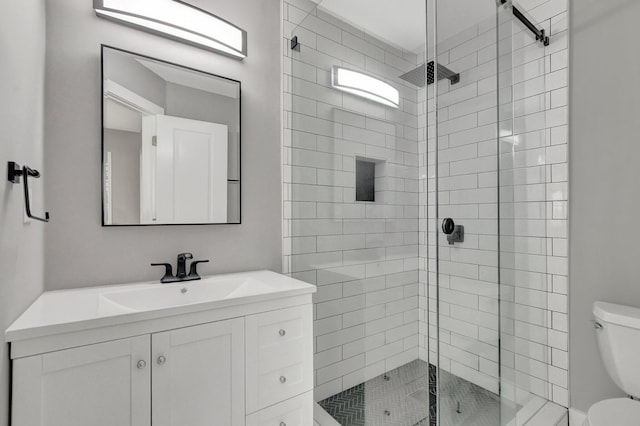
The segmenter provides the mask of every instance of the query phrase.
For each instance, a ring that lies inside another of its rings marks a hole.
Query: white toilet
[[[640,398],[640,309],[632,307],[602,302],[595,302],[593,307],[599,348],[606,370],[617,386],[629,395],[635,398]],[[589,408],[584,426],[636,426],[640,424],[640,402],[629,398],[617,398],[600,401]]]

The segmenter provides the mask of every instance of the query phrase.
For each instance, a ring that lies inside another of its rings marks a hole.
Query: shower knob
[[[456,225],[452,218],[445,218],[442,223],[442,229],[443,233],[447,235],[447,240],[450,246],[457,242],[461,243],[464,242],[464,226],[460,225]]]
[[[443,233],[449,235],[453,233],[455,229],[455,223],[453,219],[451,218],[445,218],[442,223],[442,229]]]

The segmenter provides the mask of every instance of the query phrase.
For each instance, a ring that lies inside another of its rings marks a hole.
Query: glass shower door
[[[546,273],[552,246],[548,215],[556,209],[557,187],[552,181],[546,151],[554,132],[545,121],[549,103],[554,104],[544,85],[550,54],[515,17],[511,0],[425,0],[404,8],[389,0],[284,0],[284,20],[283,271],[317,286],[314,302],[315,399],[342,425],[509,425],[525,423],[522,407],[533,407],[551,397],[558,384],[551,382],[551,354],[563,355],[562,343],[553,332],[563,330],[563,316],[549,307],[552,277]]]
[[[560,224],[549,217],[566,197],[566,184],[562,183],[563,165],[557,166],[559,183],[555,183],[549,158],[559,150],[549,146],[563,137],[562,92],[549,92],[562,84],[561,78],[549,79],[550,63],[548,40],[531,35],[542,26],[529,17],[525,8],[508,1],[457,2],[434,0],[429,2],[427,62],[434,60],[432,82],[427,89],[426,175],[427,244],[425,268],[427,273],[428,347],[435,401],[432,425],[521,425],[558,392],[560,402],[567,392],[554,381],[562,384],[563,370],[554,366],[553,353],[561,367],[566,350],[562,276],[558,277],[558,289],[552,288],[555,277],[549,273],[549,264],[562,274],[562,254],[564,240],[554,240],[553,236],[565,238]],[[554,161],[564,161],[560,154]],[[525,26],[522,16],[531,23]]]
[[[500,231],[499,208],[500,193],[499,166],[499,114],[500,108],[498,51],[510,43],[511,34],[501,33],[500,21],[502,13],[493,0],[486,0],[466,3],[432,0],[433,13],[427,15],[430,31],[428,57],[434,61],[433,84],[429,86],[428,168],[429,172],[428,198],[435,206],[429,206],[429,358],[433,367],[437,393],[437,425],[497,425],[508,423],[502,418],[514,418],[506,407],[501,410],[501,342]]]

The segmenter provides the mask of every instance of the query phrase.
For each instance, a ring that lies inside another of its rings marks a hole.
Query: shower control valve
[[[443,233],[447,235],[447,240],[450,246],[457,242],[464,242],[464,226],[460,225],[456,225],[452,218],[445,218],[442,223],[442,229]]]

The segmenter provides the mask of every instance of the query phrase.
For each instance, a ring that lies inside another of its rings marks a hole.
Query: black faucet
[[[184,281],[200,280],[201,278],[197,272],[197,264],[210,262],[207,260],[199,260],[191,262],[189,274],[186,273],[186,264],[187,260],[193,259],[193,255],[190,253],[182,253],[177,255],[177,268],[176,275],[173,276],[171,263],[152,263],[151,266],[165,266],[165,273],[161,280],[161,283],[168,283]]]
[[[186,261],[189,259],[193,259],[193,255],[190,253],[182,253],[177,255],[177,265],[176,278],[180,280],[182,280],[187,277],[186,270]]]

